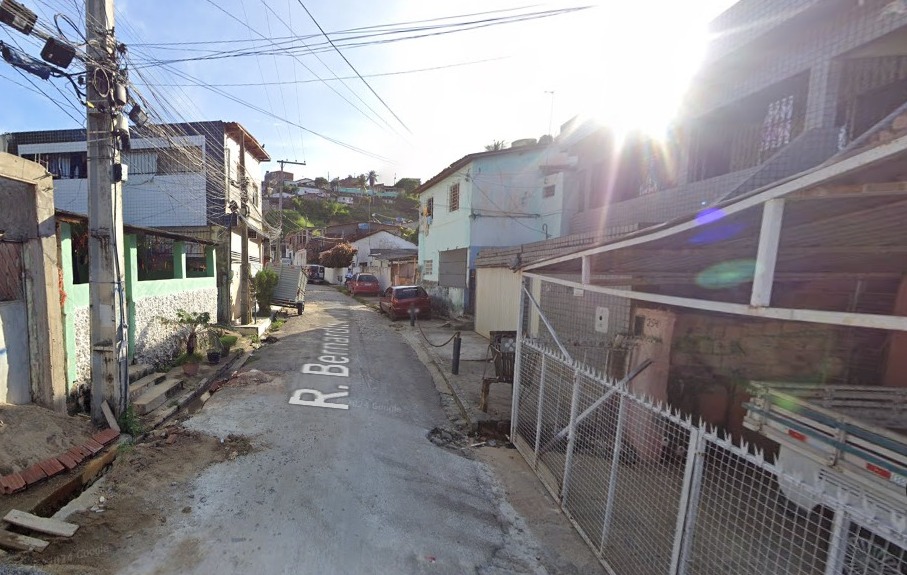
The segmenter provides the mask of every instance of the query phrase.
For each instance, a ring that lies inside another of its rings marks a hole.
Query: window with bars
[[[430,217],[434,216],[433,215],[433,197],[431,197],[427,199],[425,207],[425,216]]]
[[[543,187],[543,198],[549,198],[554,196],[555,194],[555,190],[556,186],[554,185],[548,185]]]
[[[423,266],[423,275],[425,276],[434,274],[433,273],[433,260],[425,260]]]
[[[459,189],[459,183],[454,183],[449,188],[448,200],[449,212],[453,212],[459,210],[459,202],[460,198]]]

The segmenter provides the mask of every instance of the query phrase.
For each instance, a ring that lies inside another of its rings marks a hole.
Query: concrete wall
[[[461,171],[451,175],[420,195],[420,213],[422,213],[418,245],[419,263],[423,279],[427,282],[438,282],[440,262],[439,251],[470,247],[471,240],[470,233],[471,229],[469,216],[470,206],[471,182],[465,177],[469,167],[464,167]],[[459,209],[453,212],[449,212],[448,199],[449,187],[456,183],[460,185],[460,198]],[[434,206],[430,224],[424,213],[429,198],[433,198]],[[430,272],[426,270],[425,263],[428,259],[434,263]]]
[[[506,268],[476,268],[476,282],[477,286],[475,314],[475,331],[486,337],[490,337],[490,331],[509,330],[516,330],[519,316],[519,308],[521,284],[521,275]]]
[[[386,249],[418,249],[417,245],[405,239],[386,231],[380,231],[351,243],[356,248],[358,252],[354,262],[354,273],[356,270],[356,264],[358,261],[359,266],[373,266],[377,265],[377,261],[368,257],[371,250]]]
[[[38,404],[61,412],[65,410],[66,385],[64,366],[64,348],[60,301],[58,258],[55,230],[53,182],[41,165],[4,153],[0,153],[0,203],[4,207],[0,212],[0,226],[7,240],[22,242],[21,258],[24,275],[24,295],[26,327],[16,336],[27,341],[30,385],[29,394],[31,400]]]
[[[22,404],[31,403],[29,354],[28,345],[28,328],[25,301],[0,301],[0,403]]]

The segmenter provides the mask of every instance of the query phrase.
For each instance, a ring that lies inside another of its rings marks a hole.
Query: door
[[[0,403],[23,404],[31,402],[30,371],[27,312],[22,283],[22,271],[21,244],[0,241]]]

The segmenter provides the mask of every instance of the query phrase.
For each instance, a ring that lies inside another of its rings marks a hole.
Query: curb
[[[436,355],[420,340],[413,341],[409,332],[404,332],[404,339],[416,353],[420,360],[429,370],[434,380],[442,379],[458,407],[462,417],[466,422],[470,432],[477,432],[481,424],[491,421],[490,417],[476,408],[471,407],[468,402],[462,400],[463,395],[459,388],[459,382],[449,375],[439,363]]]
[[[235,354],[233,358],[208,377],[200,381],[198,386],[189,394],[182,397],[177,404],[160,413],[150,424],[150,429],[142,433],[137,439],[143,439],[152,431],[158,428],[165,422],[183,409],[189,404],[198,399],[206,393],[210,395],[209,390],[219,380],[223,378],[224,374],[232,370],[239,370],[251,356],[254,351],[248,351]]]

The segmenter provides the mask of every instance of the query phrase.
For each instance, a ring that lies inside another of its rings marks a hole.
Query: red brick
[[[82,450],[80,446],[76,446],[69,449],[66,454],[70,455],[75,461],[77,465],[85,459],[86,455]]]
[[[71,470],[78,466],[78,462],[76,460],[69,452],[66,452],[57,456],[57,460],[64,465],[67,469]]]
[[[0,492],[6,494],[10,494],[25,488],[26,483],[19,473],[15,473],[5,476],[0,476]]]
[[[39,482],[47,478],[46,474],[37,463],[20,472],[20,474],[25,481],[29,486]]]
[[[54,458],[51,458],[38,462],[38,466],[45,472],[48,477],[52,477],[62,472],[66,469],[61,463]]]
[[[100,444],[105,445],[115,440],[119,436],[119,432],[113,429],[107,429],[93,435],[92,439]]]
[[[100,443],[92,439],[88,439],[82,445],[82,447],[89,450],[91,454],[95,454],[102,450],[104,446]]]

